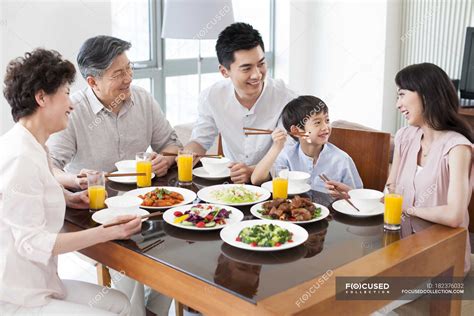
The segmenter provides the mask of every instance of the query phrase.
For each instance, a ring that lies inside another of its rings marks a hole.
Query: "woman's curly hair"
[[[24,57],[19,57],[13,60],[8,64],[4,81],[4,87],[3,92],[5,97],[11,108],[13,119],[16,123],[21,118],[32,114],[37,110],[38,105],[35,99],[35,94],[42,89],[47,94],[53,94],[57,91],[59,87],[66,83],[73,83],[76,71],[73,64],[67,60],[63,59],[57,51],[38,48],[30,52],[25,53]]]

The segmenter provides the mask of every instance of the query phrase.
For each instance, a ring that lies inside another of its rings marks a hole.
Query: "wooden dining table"
[[[336,277],[410,277],[463,276],[466,229],[434,225],[414,235],[400,237],[397,233],[383,232],[383,215],[361,218],[352,217],[337,212],[330,206],[333,201],[329,195],[315,191],[310,191],[302,195],[309,197],[315,202],[329,207],[331,213],[325,220],[303,225],[309,234],[308,240],[300,246],[287,250],[262,253],[235,248],[221,241],[218,231],[191,231],[169,225],[159,217],[143,222],[141,233],[134,236],[129,240],[111,241],[95,245],[79,251],[100,264],[124,273],[128,276],[206,315],[366,315],[384,307],[391,300],[342,300],[336,298]],[[88,210],[67,209],[63,232],[73,232],[97,226]],[[431,300],[430,307],[433,314],[448,315],[460,315],[461,300],[452,298]],[[136,188],[134,184],[124,184],[108,181],[106,185],[109,196],[119,195]],[[153,186],[177,186],[177,170],[173,167],[166,176],[153,179]],[[214,181],[194,177],[192,185],[186,187],[196,192],[203,187],[230,182],[230,178]],[[251,219],[250,207],[238,207],[245,215],[244,220]],[[145,252],[141,250],[157,240],[163,240],[160,244]]]

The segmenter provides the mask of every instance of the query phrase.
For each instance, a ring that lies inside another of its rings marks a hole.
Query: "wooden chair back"
[[[375,189],[381,191],[383,191],[389,172],[390,137],[389,133],[382,132],[366,131],[333,127],[329,141],[351,156],[357,168],[365,188]]]

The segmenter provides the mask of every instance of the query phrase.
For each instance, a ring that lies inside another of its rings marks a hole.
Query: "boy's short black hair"
[[[235,61],[234,56],[234,52],[240,50],[249,50],[259,46],[265,51],[263,41],[260,33],[249,24],[245,23],[233,23],[227,27],[220,33],[216,43],[216,51],[219,63],[229,70],[231,64]]]
[[[306,122],[312,115],[316,115],[320,113],[328,113],[328,108],[326,104],[320,99],[314,96],[308,95],[303,95],[305,96],[300,96],[292,100],[286,105],[282,111],[281,116],[282,122],[285,129],[290,132],[292,126],[294,125],[302,129],[303,129]]]

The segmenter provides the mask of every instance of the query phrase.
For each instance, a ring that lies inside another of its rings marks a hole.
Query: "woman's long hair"
[[[472,143],[474,140],[473,132],[471,128],[458,112],[459,108],[459,100],[454,86],[446,73],[439,67],[431,63],[422,63],[408,66],[398,72],[395,78],[395,82],[400,89],[405,89],[418,93],[422,100],[423,108],[423,117],[426,123],[432,128],[439,131],[446,130],[458,132],[466,137]]]

